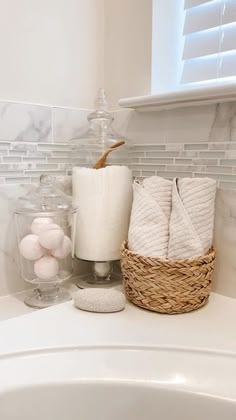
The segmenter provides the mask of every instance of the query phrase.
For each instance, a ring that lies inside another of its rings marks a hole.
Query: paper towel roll
[[[108,261],[120,259],[120,248],[123,241],[127,239],[132,200],[132,173],[126,166],[109,166],[98,170],[94,169],[77,167],[73,168],[72,178],[73,198],[73,206],[78,209],[75,237],[75,255],[81,259],[93,261]]]

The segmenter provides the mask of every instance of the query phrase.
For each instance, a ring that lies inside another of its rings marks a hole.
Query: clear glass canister
[[[46,175],[41,175],[40,180],[40,185],[34,190],[19,199],[17,207],[15,211],[15,221],[19,253],[21,274],[24,280],[36,286],[25,299],[25,303],[29,306],[39,308],[43,308],[69,300],[70,296],[69,292],[61,287],[60,284],[71,277],[72,273],[72,239],[71,241],[73,215],[70,197],[57,190],[51,177]]]
[[[120,249],[122,242],[127,238],[132,199],[132,174],[130,167],[131,145],[122,137],[118,135],[112,127],[114,119],[111,113],[107,109],[107,104],[104,90],[100,88],[96,102],[96,110],[88,115],[89,128],[85,133],[71,141],[73,151],[72,198],[73,207],[78,209],[77,221],[75,231],[75,256],[81,261],[91,262],[91,271],[78,277],[78,287],[111,286],[122,279],[119,270]]]

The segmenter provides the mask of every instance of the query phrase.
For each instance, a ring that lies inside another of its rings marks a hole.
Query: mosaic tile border
[[[177,143],[155,144],[138,144],[134,145],[133,154],[135,161],[132,166],[134,176],[141,179],[149,176],[156,175],[171,179],[175,177],[210,177],[216,180],[218,185],[223,188],[236,188],[236,142],[229,142],[215,143],[210,142],[206,143]]]
[[[39,177],[42,172],[54,176],[62,176],[67,175],[69,169],[71,169],[71,153],[69,144],[56,144],[48,143],[0,142],[0,183],[12,184],[25,184],[38,182]]]
[[[207,176],[217,180],[218,186],[226,188],[236,188],[236,142],[224,142],[220,143],[177,143],[155,144],[135,144],[132,151],[132,168],[134,176],[141,179],[149,176],[156,175],[172,179],[175,177],[203,177]],[[40,174],[44,172],[53,176],[63,176],[71,174],[72,165],[82,165],[82,161],[80,156],[77,157],[73,156],[73,164],[72,163],[72,154],[69,144],[63,143],[0,142],[0,183],[24,183],[32,183],[37,182]],[[123,163],[118,161],[113,161],[113,163]]]
[[[115,123],[115,129],[130,140],[137,139],[132,151],[132,168],[135,177],[142,178],[157,174],[166,178],[181,177],[199,177],[208,176],[217,180],[218,186],[236,189],[236,103],[223,103],[216,106],[199,107],[163,112],[142,114],[128,110],[114,113]],[[58,177],[70,175],[73,165],[82,165],[85,156],[73,156],[73,164],[69,140],[81,134],[88,128],[87,117],[89,110],[59,108],[37,105],[10,103],[0,101],[0,184],[26,184],[38,182],[39,175],[43,172]],[[110,156],[110,164],[121,164],[126,161],[124,154],[117,152]]]

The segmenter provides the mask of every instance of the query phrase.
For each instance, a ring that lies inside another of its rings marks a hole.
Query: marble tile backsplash
[[[181,177],[210,177],[217,180],[218,186],[225,188],[236,188],[236,142],[213,143],[207,142],[205,143],[176,143],[135,145],[134,150],[135,161],[132,165],[134,176],[141,178],[145,178],[146,176],[157,175],[168,178]]]
[[[159,112],[139,113],[129,110],[114,112],[114,125],[116,130],[126,137],[134,142],[132,161],[133,175],[140,178],[155,175],[171,178],[178,176],[208,176],[217,180],[219,186],[226,188],[236,188],[236,103],[223,103],[223,104],[194,107]],[[85,132],[88,127],[87,116],[89,111],[85,110],[60,108],[52,108],[47,106],[6,103],[0,102],[0,184],[18,183],[23,184],[37,182],[39,176],[43,171],[54,176],[62,176],[70,174],[72,163],[72,157],[68,141]],[[81,156],[73,156],[73,163],[81,164]],[[112,154],[110,159],[114,161]]]
[[[78,135],[87,128],[87,118],[88,111],[80,110],[57,108],[52,108],[47,106],[7,103],[0,102],[0,184],[25,184],[37,182],[40,174],[44,172],[56,177],[66,175],[71,168],[71,155],[68,140]],[[76,164],[76,156],[74,161]]]
[[[234,237],[236,213],[236,103],[224,103],[217,105],[211,105],[156,112],[137,112],[130,110],[113,112],[115,130],[134,143],[132,154],[132,168],[135,176],[141,178],[153,175],[157,175],[169,178],[185,176],[208,176],[217,180],[218,188],[216,205],[215,238],[218,258],[215,276],[214,289],[221,293],[236,297],[236,250]],[[87,130],[87,110],[56,108],[46,106],[8,103],[0,102],[0,199],[1,203],[0,226],[1,230],[0,245],[0,266],[1,270],[0,289],[0,296],[24,289],[25,285],[19,274],[13,218],[13,209],[16,198],[33,188],[31,184],[37,182],[42,171],[52,175],[69,191],[70,187],[70,176],[72,165],[72,156],[68,141]],[[73,156],[73,164],[81,164],[81,156]],[[116,154],[111,158],[111,162],[123,163]]]
[[[52,126],[51,111],[50,107],[22,104],[0,102],[0,140],[3,141],[30,142],[48,142],[52,141]]]

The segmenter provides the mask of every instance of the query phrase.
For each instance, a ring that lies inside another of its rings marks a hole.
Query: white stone
[[[48,224],[46,229],[40,232],[39,235],[39,241],[41,245],[45,248],[50,250],[55,249],[56,249],[62,246],[63,241],[64,237],[64,233],[60,226],[56,224]]]
[[[59,264],[56,258],[52,257],[53,256],[46,255],[39,260],[35,262],[34,267],[34,271],[37,277],[41,280],[49,280],[56,276],[58,274],[59,268]]]
[[[51,250],[51,255],[52,255],[56,258],[61,259],[65,258],[71,253],[72,249],[72,244],[71,239],[67,236],[65,235],[61,246],[58,248],[54,250]]]
[[[46,226],[53,223],[53,219],[48,217],[39,217],[34,219],[31,225],[31,230],[33,234],[37,235],[43,230],[44,230]]]
[[[21,241],[19,245],[20,254],[25,258],[29,260],[37,260],[41,258],[44,254],[44,251],[42,247],[39,242],[38,236],[33,234],[32,234],[25,236]]]
[[[89,288],[87,289],[82,289],[77,292],[74,296],[74,304],[76,307],[85,311],[106,313],[117,312],[123,310],[125,306],[126,299],[123,293],[114,289],[96,288]]]

